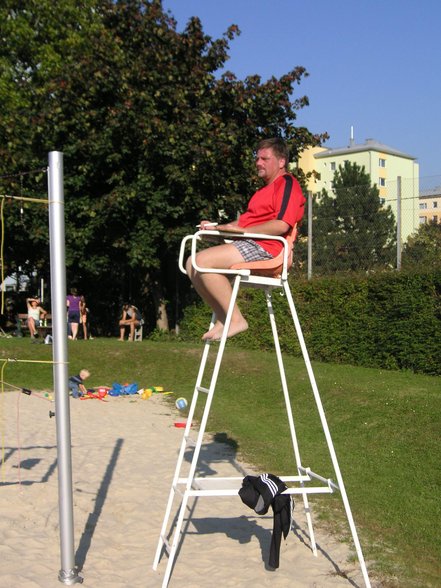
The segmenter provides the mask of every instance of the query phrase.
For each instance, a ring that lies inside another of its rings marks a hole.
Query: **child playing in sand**
[[[69,390],[70,390],[73,398],[81,397],[87,394],[87,390],[83,383],[83,381],[87,379],[90,375],[90,372],[86,369],[82,369],[78,375],[71,376],[68,381]]]

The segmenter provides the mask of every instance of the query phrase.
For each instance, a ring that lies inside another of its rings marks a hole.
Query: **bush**
[[[378,275],[323,278],[307,281],[290,278],[291,289],[308,349],[311,358],[324,361],[390,369],[407,369],[417,372],[435,375],[441,374],[441,270],[430,273],[383,273]],[[264,295],[262,291],[244,289],[240,292],[239,303],[250,325],[249,330],[235,338],[235,345],[253,349],[273,349],[272,333],[265,308]],[[287,302],[276,289],[273,293],[273,301],[282,349],[291,354],[300,355],[300,348],[293,329]],[[206,306],[199,304],[187,308],[180,326],[180,337],[187,340],[199,340],[202,332],[207,329],[210,314]]]

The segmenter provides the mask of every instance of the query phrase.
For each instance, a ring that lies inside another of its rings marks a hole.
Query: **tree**
[[[429,223],[421,225],[416,233],[410,236],[403,248],[402,263],[403,267],[414,267],[423,268],[428,270],[441,266],[441,225],[433,221]]]
[[[382,206],[377,186],[371,184],[371,179],[362,166],[346,161],[335,173],[333,183],[333,195],[324,190],[314,208],[315,221],[314,226],[313,248],[314,252],[313,263],[315,271],[323,272],[369,270],[376,268],[393,266],[396,243],[396,227],[393,213],[390,207]]]
[[[177,33],[175,20],[163,10],[160,0],[82,1],[60,0],[55,12],[49,0],[31,0],[22,4],[8,0],[0,10],[1,64],[0,101],[8,106],[0,114],[0,137],[4,158],[0,168],[12,172],[41,165],[48,151],[59,150],[65,153],[68,279],[90,295],[95,313],[115,315],[122,298],[131,297],[138,307],[152,309],[150,324],[167,329],[169,312],[174,310],[178,280],[176,261],[179,242],[201,216],[217,218],[220,210],[233,219],[255,189],[252,150],[259,138],[272,135],[285,136],[294,155],[306,146],[318,144],[322,137],[312,135],[307,129],[294,126],[297,111],[308,104],[307,97],[291,98],[294,89],[308,73],[300,66],[278,79],[273,78],[263,83],[257,75],[240,81],[230,71],[217,78],[215,73],[227,63],[229,44],[241,31],[233,24],[219,40],[205,35],[199,18],[190,19],[183,33]],[[15,236],[8,234],[6,257],[15,247]],[[28,244],[37,227],[34,223],[29,227]]]

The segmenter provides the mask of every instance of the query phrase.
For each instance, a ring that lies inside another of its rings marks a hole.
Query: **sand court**
[[[167,561],[165,554],[155,572],[152,566],[183,431],[173,423],[184,420],[172,404],[156,394],[146,401],[136,397],[109,398],[108,403],[97,400],[71,400],[72,467],[76,559],[86,586],[93,588],[160,588]],[[364,586],[358,563],[348,563],[349,549],[315,527],[319,556],[315,558],[307,545],[306,524],[300,499],[294,512],[295,528],[282,543],[279,570],[269,570],[267,563],[272,533],[272,515],[258,516],[235,497],[202,497],[191,503],[191,511],[184,523],[185,532],[170,581],[169,587],[194,588],[212,586],[233,587],[314,588]],[[5,392],[0,399],[4,453],[0,482],[0,588],[59,588],[60,554],[58,516],[58,486],[55,418],[49,418],[49,410],[55,410],[55,404],[34,395],[26,396],[18,392]],[[222,442],[223,434],[207,436],[201,452],[201,470],[205,475],[241,476],[257,473],[237,460],[233,448]]]

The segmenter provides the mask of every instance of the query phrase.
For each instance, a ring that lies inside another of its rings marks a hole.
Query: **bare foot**
[[[223,324],[219,322],[217,323],[216,323],[212,329],[208,331],[202,336],[202,340],[219,340],[222,334],[223,328]]]
[[[230,323],[230,326],[227,337],[230,338],[238,334],[247,330],[248,328],[248,324],[246,320],[242,318],[241,320],[235,322]],[[223,332],[223,326],[219,329],[214,328],[206,334],[205,338],[214,341],[218,341],[221,339]]]
[[[230,324],[230,327],[227,335],[229,338],[247,330],[248,329],[248,325],[247,321],[243,318],[241,320]]]

